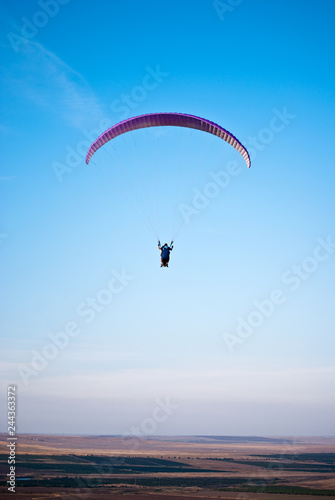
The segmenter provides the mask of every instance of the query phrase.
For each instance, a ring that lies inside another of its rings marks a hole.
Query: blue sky
[[[10,382],[18,385],[19,399],[18,429],[22,432],[125,434],[135,427],[150,419],[158,402],[170,398],[174,406],[164,421],[155,422],[150,434],[334,435],[334,283],[335,259],[333,133],[334,87],[334,2],[248,0],[215,2],[173,1],[168,6],[151,1],[140,2],[18,1],[1,0],[1,131],[2,136],[0,246],[1,262],[2,348],[1,352],[2,394]],[[235,150],[215,137],[188,130],[138,131],[97,153],[89,167],[83,162],[87,146],[101,131],[123,119],[140,114],[166,111],[184,112],[204,117],[230,130],[253,153],[250,171]],[[192,208],[202,193],[203,209],[193,214],[176,239],[169,269],[160,269],[156,240],[136,204],[136,196],[145,196],[155,216],[160,215],[159,238],[170,241],[175,208],[179,219],[182,202]],[[213,198],[206,197],[215,174],[229,176],[225,186],[217,185]],[[1,430],[7,428],[2,415]]]

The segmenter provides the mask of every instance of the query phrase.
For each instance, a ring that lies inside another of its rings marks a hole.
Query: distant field
[[[335,438],[270,438],[210,436],[158,437],[147,439],[127,438],[108,436],[68,436],[18,435],[16,470],[17,488],[14,498],[55,498],[60,495],[64,498],[123,498],[130,500],[136,497],[164,500],[170,498],[228,498],[272,500],[281,494],[280,500],[286,496],[297,495],[301,498],[335,496]],[[8,471],[7,435],[0,435],[0,493],[3,498],[13,493],[6,493],[6,475]]]

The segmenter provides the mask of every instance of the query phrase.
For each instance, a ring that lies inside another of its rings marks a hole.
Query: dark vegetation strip
[[[152,487],[163,486],[168,486],[172,487],[177,486],[183,487],[190,486],[196,486],[204,488],[214,488],[231,487],[248,483],[249,478],[209,478],[203,477],[199,478],[193,477],[151,477],[147,478],[143,477],[129,478],[106,478],[102,477],[94,478],[74,477],[76,478],[62,477],[63,478],[56,477],[56,478],[33,480],[20,482],[20,487],[63,487],[72,488],[84,485],[89,488],[95,488],[100,486],[124,484],[139,485]],[[2,486],[6,485],[6,481],[1,481],[0,484]]]
[[[43,471],[65,472],[71,474],[92,474],[97,473],[97,467],[99,468],[99,472],[106,474],[121,474],[144,473],[183,473],[187,474],[192,473],[206,472],[208,473],[212,472],[217,473],[217,470],[185,467],[181,466],[175,467],[135,466],[104,464],[87,464],[45,463],[36,462],[38,463],[17,463],[22,472],[26,469],[33,469]]]
[[[39,455],[21,454],[17,457],[20,464],[36,462],[43,463],[49,462],[54,463],[90,463],[97,464],[120,465],[127,465],[134,466],[138,465],[145,466],[143,465],[160,466],[171,466],[178,467],[180,466],[189,467],[189,464],[170,460],[146,457],[103,456],[87,455]],[[8,458],[8,455],[0,454],[0,462],[7,462]]]
[[[326,490],[309,488],[296,486],[274,485],[262,485],[252,486],[248,485],[249,478],[156,478],[115,478],[111,479],[105,478],[90,478],[78,477],[74,478],[64,477],[58,478],[34,480],[20,482],[20,488],[31,487],[29,488],[44,487],[83,488],[95,488],[104,486],[108,486],[112,487],[119,484],[130,485],[139,485],[151,487],[183,487],[196,486],[202,488],[223,491],[246,492],[256,492],[277,494],[302,495],[335,496],[335,490]],[[7,481],[0,481],[0,486],[5,486]]]
[[[115,464],[136,465],[143,465],[166,466],[181,466],[189,467],[189,465],[184,463],[170,460],[148,457],[128,457],[124,456],[118,457],[109,457],[103,456],[87,455],[85,458],[92,461],[93,463],[100,464],[108,463],[109,464],[115,462]]]
[[[271,467],[272,469],[285,470],[303,471],[310,472],[335,472],[335,464],[327,463],[318,464],[316,463],[305,463],[298,461],[291,462],[285,461],[272,461],[250,460],[234,460],[234,462],[239,464],[255,466],[265,468]]]
[[[260,485],[258,486],[243,486],[235,488],[227,488],[226,490],[239,492],[243,491],[244,492],[281,494],[296,495],[306,495],[329,496],[335,496],[335,490],[317,489],[312,488],[295,486],[281,485],[277,485],[265,486]]]

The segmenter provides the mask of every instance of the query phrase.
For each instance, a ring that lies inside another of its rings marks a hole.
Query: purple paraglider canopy
[[[171,126],[184,127],[196,129],[216,135],[233,146],[243,157],[249,169],[251,162],[250,157],[247,150],[235,136],[220,126],[208,120],[192,115],[177,113],[152,113],[142,115],[127,119],[113,126],[104,132],[93,142],[88,151],[86,157],[86,163],[88,164],[94,153],[101,147],[109,141],[122,134],[133,130],[150,127],[167,126]]]

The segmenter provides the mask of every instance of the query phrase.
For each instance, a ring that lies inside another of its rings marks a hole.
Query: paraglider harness
[[[160,241],[158,239],[158,248],[161,252],[161,267],[168,267],[168,264],[170,256],[170,251],[172,251],[173,247],[173,241],[171,241],[170,248],[166,243],[161,247]]]

